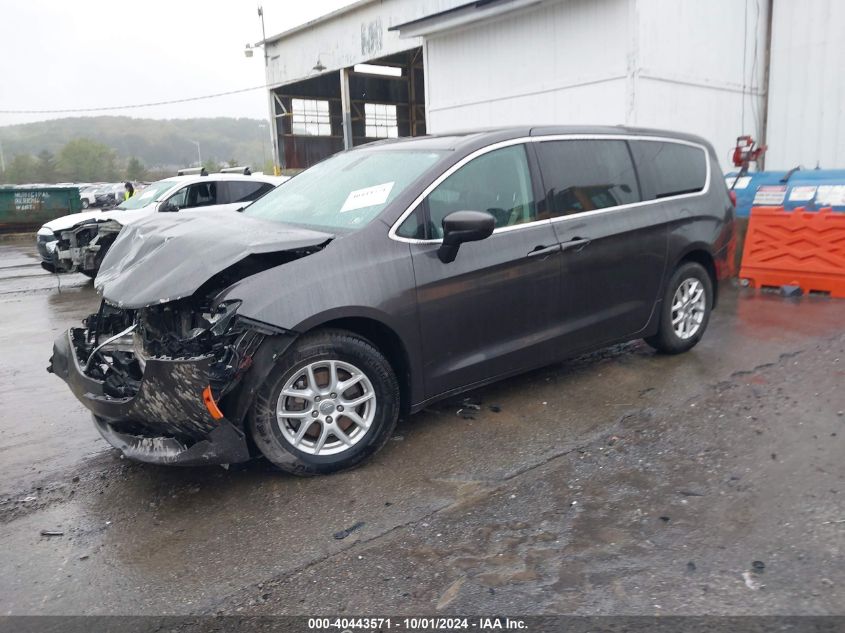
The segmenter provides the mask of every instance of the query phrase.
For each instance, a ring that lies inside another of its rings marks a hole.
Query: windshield
[[[370,222],[400,193],[445,154],[441,151],[387,150],[368,151],[360,150],[336,155],[308,169],[244,209],[246,215],[287,223],[334,229],[358,229]]]
[[[142,192],[136,192],[134,196],[120,203],[116,208],[126,210],[138,209],[158,200],[165,193],[174,187],[175,183],[172,181],[160,181],[147,186]]]

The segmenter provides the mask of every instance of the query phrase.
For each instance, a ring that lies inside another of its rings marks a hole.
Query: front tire
[[[709,274],[699,263],[687,262],[679,266],[670,278],[661,306],[660,321],[657,334],[645,339],[647,343],[661,353],[676,354],[688,351],[700,341],[708,325],[713,303],[713,285]]]
[[[81,201],[81,205],[82,209],[88,209],[89,207],[89,202],[85,199],[83,198]]]
[[[396,426],[399,410],[399,385],[393,370],[386,358],[368,340],[343,330],[325,330],[305,336],[282,356],[259,389],[248,417],[248,426],[256,446],[269,461],[282,470],[301,476],[331,473],[353,468],[370,457],[386,443]]]

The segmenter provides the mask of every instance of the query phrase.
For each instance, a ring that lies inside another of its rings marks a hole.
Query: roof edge
[[[546,0],[476,0],[471,2],[407,22],[389,27],[388,31],[399,31],[400,38],[419,37],[456,29],[472,23],[497,17],[507,13],[542,3]]]

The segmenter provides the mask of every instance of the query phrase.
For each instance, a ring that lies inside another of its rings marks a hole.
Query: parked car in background
[[[55,273],[80,272],[92,277],[96,275],[104,256],[123,226],[157,212],[204,212],[212,209],[233,210],[244,206],[285,181],[284,177],[222,172],[202,175],[198,174],[177,176],[152,183],[127,200],[122,200],[114,209],[107,211],[91,211],[67,215],[46,223],[37,231],[36,244],[44,269]],[[116,185],[112,185],[109,195],[115,195]],[[125,186],[120,183],[121,192]]]
[[[79,186],[79,192],[82,208],[85,209],[96,206],[96,193],[102,185],[100,184],[87,184]]]
[[[50,367],[89,409],[102,436],[130,458],[147,462],[188,464],[235,463],[260,454],[280,468],[301,475],[333,472],[355,466],[378,451],[391,436],[400,412],[413,413],[440,399],[596,348],[641,337],[665,354],[693,348],[705,333],[721,282],[732,273],[735,211],[712,146],[698,136],[620,127],[540,127],[383,141],[343,152],[316,165],[238,213],[151,214],[123,229],[105,259],[95,284],[104,299],[98,312],[56,339]]]
[[[125,185],[122,183],[114,183],[103,185],[95,192],[95,206],[103,208],[110,208],[119,205],[124,199]]]

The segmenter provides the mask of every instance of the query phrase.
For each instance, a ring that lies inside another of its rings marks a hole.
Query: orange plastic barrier
[[[845,298],[845,213],[832,211],[829,207],[811,213],[802,208],[786,211],[781,207],[755,207],[751,211],[739,277],[748,281],[752,287],[793,285],[801,288],[804,293],[815,292],[829,293],[833,297]]]

